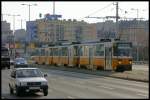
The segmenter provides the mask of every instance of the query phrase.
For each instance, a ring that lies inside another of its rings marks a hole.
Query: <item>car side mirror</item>
[[[47,77],[49,75],[45,74],[44,73],[44,77]]]

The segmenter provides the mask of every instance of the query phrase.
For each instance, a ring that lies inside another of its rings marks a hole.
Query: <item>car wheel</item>
[[[21,91],[17,88],[16,89],[16,95],[19,96],[21,95]]]
[[[46,96],[48,95],[48,89],[44,89],[43,92],[45,97]]]
[[[10,65],[9,67],[6,68],[10,69]]]

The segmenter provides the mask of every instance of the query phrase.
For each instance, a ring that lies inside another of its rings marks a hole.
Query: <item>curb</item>
[[[108,74],[107,70],[106,72],[105,70],[105,72],[103,71],[99,72],[90,70],[84,69],[77,70],[77,68],[72,68],[68,67],[70,68],[60,67],[51,66],[51,67],[47,65],[32,65],[35,67],[43,66],[41,67],[51,69],[60,70],[67,71],[81,73],[95,75],[100,75],[114,78],[122,79],[134,81],[144,82],[148,83],[149,81],[150,80],[145,80],[133,78],[127,77],[129,76],[125,77],[117,76],[114,75],[105,75]],[[116,73],[114,72],[110,72],[109,73],[110,74]],[[75,70],[72,70],[73,69]]]

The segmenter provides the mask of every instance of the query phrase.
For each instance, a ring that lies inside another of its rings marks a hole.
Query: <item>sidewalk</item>
[[[73,68],[69,67],[65,67],[61,66],[63,67],[59,67],[44,65],[34,65],[36,64],[32,65],[35,67],[39,67],[41,66],[42,68],[51,69],[59,70],[68,71],[83,73],[88,74],[99,75],[111,77],[116,78],[131,80],[136,81],[145,82],[149,82],[149,71],[137,70],[128,71],[122,72],[106,71],[100,71],[98,70],[94,71],[86,69]]]

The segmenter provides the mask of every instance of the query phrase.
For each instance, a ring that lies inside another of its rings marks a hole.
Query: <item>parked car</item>
[[[15,93],[13,92],[16,91],[16,95],[19,96],[23,94],[24,92],[28,92],[32,91],[33,92],[37,92],[41,91],[45,94],[43,95],[46,96],[48,95],[48,83],[46,79],[44,78],[48,75],[46,74],[43,75],[41,71],[37,68],[17,68],[13,70],[12,69],[11,76],[9,84],[10,92],[11,94]]]
[[[28,64],[25,58],[16,58],[14,62],[14,68],[27,67],[28,67]]]

